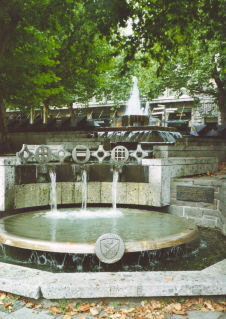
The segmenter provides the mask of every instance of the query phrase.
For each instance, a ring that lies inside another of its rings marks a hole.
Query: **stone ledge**
[[[174,296],[221,295],[226,295],[226,260],[200,271],[186,271],[146,272],[92,273],[52,273],[31,269],[24,267],[0,263],[0,289],[4,291],[36,299],[43,297],[47,299],[81,298],[130,297],[151,297]]]

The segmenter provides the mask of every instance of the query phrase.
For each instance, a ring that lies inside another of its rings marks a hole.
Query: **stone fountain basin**
[[[57,252],[63,253],[94,254],[95,244],[98,238],[104,234],[109,233],[116,234],[121,237],[125,245],[125,252],[132,252],[152,250],[175,246],[187,243],[198,237],[198,230],[195,224],[189,220],[170,214],[153,211],[123,208],[119,210],[106,209],[102,208],[91,208],[87,211],[71,209],[61,209],[57,211],[36,211],[28,212],[6,217],[0,220],[0,242],[7,245],[34,250]],[[139,223],[139,230],[137,226]]]

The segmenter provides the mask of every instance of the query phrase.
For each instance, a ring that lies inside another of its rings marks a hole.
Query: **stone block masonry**
[[[226,176],[218,175],[213,177],[207,176],[196,178],[177,178],[171,180],[170,197],[171,195],[170,204],[166,209],[166,211],[172,214],[191,219],[198,225],[206,227],[215,228],[220,229],[222,233],[226,235]],[[199,201],[193,201],[187,200],[183,201],[177,199],[177,185],[184,185],[204,187],[209,187],[213,188],[214,192],[214,199],[212,203],[210,203]]]
[[[225,140],[220,139],[204,138],[194,138],[191,137],[187,138],[181,138],[176,140],[176,144],[174,145],[157,146],[157,145],[153,146],[153,157],[156,158],[184,157],[207,157],[216,156],[218,159],[218,161],[224,161],[226,157],[226,147]]]
[[[14,194],[15,174],[15,165],[19,165],[20,164],[20,160],[18,158],[14,157],[7,157],[3,158],[4,157],[0,158],[0,211],[4,211],[9,210],[14,208]]]
[[[143,180],[139,179],[134,174],[134,180],[130,177],[127,182],[127,169],[124,170],[125,178],[120,177],[118,184],[117,201],[118,204],[137,205],[144,205],[160,207],[165,206],[170,204],[170,181],[172,177],[178,176],[198,174],[204,173],[209,170],[217,170],[218,161],[215,157],[209,158],[180,158],[158,159],[144,159],[141,166],[136,167],[145,167],[143,176]],[[23,172],[27,175],[28,165],[26,170],[15,168],[17,185],[14,186],[14,208],[18,209],[26,207],[32,207],[48,205],[50,200],[49,196],[50,182],[40,182],[33,179],[26,179],[22,176]],[[93,178],[88,183],[88,203],[112,204],[112,182],[107,174],[105,180],[97,174],[95,182]],[[57,182],[57,200],[58,204],[79,204],[82,202],[81,185],[81,181],[68,181],[65,180]],[[111,167],[108,164],[109,172]],[[102,167],[99,164],[97,168]],[[92,169],[96,169],[94,165]],[[19,182],[24,181],[24,184]],[[17,175],[19,173],[19,179]]]
[[[12,149],[16,152],[21,150],[23,144],[32,145],[64,145],[66,150],[72,150],[76,146],[81,144],[86,146],[91,149],[97,149],[100,144],[104,144],[104,149],[106,150],[110,149],[110,139],[106,138],[89,138],[89,134],[94,133],[91,131],[86,132],[82,131],[71,131],[69,132],[29,132],[29,134],[25,132],[23,133],[10,133],[11,145]]]

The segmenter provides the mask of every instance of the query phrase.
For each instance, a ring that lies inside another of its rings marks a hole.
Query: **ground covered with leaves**
[[[172,298],[152,299],[139,302],[129,301],[111,301],[101,300],[95,303],[61,300],[51,304],[51,306],[46,307],[41,304],[31,301],[24,297],[11,294],[10,293],[0,292],[0,311],[12,312],[18,309],[18,303],[22,307],[26,307],[32,309],[34,313],[38,314],[42,311],[48,312],[48,313],[63,319],[73,319],[75,315],[77,319],[85,319],[91,316],[98,319],[100,318],[113,319],[127,319],[131,318],[138,319],[166,319],[166,313],[182,315],[186,317],[188,311],[197,310],[204,312],[213,312],[215,311],[226,312],[226,301],[214,302],[216,301],[209,300],[202,298],[181,298],[183,297]]]

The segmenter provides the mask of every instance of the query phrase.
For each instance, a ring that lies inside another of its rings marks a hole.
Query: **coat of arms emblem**
[[[119,245],[120,243],[119,239],[113,238],[108,238],[100,240],[100,246],[102,254],[105,258],[111,259],[115,257],[117,254],[119,249]]]
[[[95,252],[97,256],[100,260],[101,261],[105,263],[114,263],[121,259],[125,251],[125,246],[120,236],[116,235],[118,234],[107,233],[99,237],[96,242],[95,247]]]

